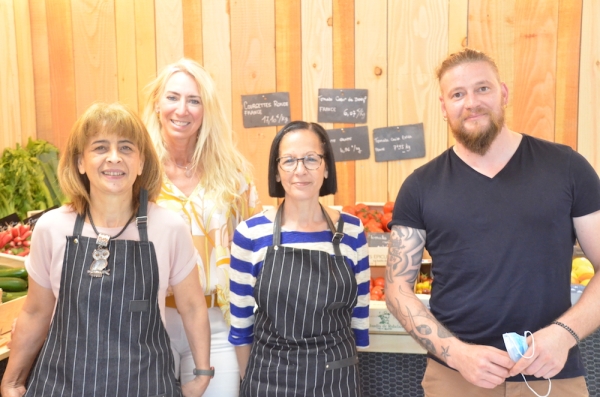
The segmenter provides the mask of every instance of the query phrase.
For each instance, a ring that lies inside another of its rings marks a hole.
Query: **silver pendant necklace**
[[[117,238],[124,232],[135,216],[135,212],[118,234],[112,237],[106,234],[99,233],[96,228],[91,215],[89,208],[87,208],[86,213],[90,221],[91,226],[98,237],[96,242],[97,246],[92,253],[93,261],[87,273],[93,277],[101,277],[104,275],[110,276],[110,269],[106,269],[108,265],[107,259],[111,255],[108,249],[108,245],[111,238]]]

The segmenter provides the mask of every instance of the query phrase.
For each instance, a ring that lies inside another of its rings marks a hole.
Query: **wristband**
[[[576,342],[576,346],[577,345],[580,343],[580,339],[579,337],[570,327],[563,323],[558,321],[553,321],[552,324],[558,325],[566,330],[572,335]]]
[[[210,376],[212,380],[213,376],[214,378],[215,371],[214,367],[209,367],[211,368],[207,370],[203,369],[193,369],[193,375],[198,376]]]

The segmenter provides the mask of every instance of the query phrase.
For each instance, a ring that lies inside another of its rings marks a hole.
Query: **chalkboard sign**
[[[253,95],[242,95],[242,104],[243,122],[244,128],[248,128],[272,126],[282,126],[286,124],[290,121],[290,104],[288,91],[287,92],[272,93]]]
[[[318,94],[318,121],[322,122],[363,124],[367,122],[367,104],[368,98],[366,89],[319,89]]]
[[[370,156],[368,129],[365,125],[360,127],[336,129],[327,130],[328,135],[332,146],[335,161],[337,162],[357,160],[368,159]]]
[[[423,123],[416,124],[373,129],[373,135],[375,158],[375,162],[380,162],[407,159],[425,157],[425,151],[424,132]]]

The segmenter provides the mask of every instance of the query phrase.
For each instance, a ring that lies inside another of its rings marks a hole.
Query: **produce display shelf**
[[[3,360],[9,356],[10,351],[6,345],[10,340],[10,333],[13,321],[19,315],[26,297],[22,297],[6,303],[0,304],[0,360]],[[14,267],[23,267],[25,258],[6,254],[0,254],[0,265],[6,265]]]

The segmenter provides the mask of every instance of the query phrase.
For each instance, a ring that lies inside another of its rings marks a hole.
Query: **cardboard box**
[[[407,333],[398,321],[388,310],[384,301],[370,301],[369,318],[369,333],[376,333],[406,334]],[[425,306],[429,308],[429,300],[430,296],[428,295],[417,294],[417,296]]]

